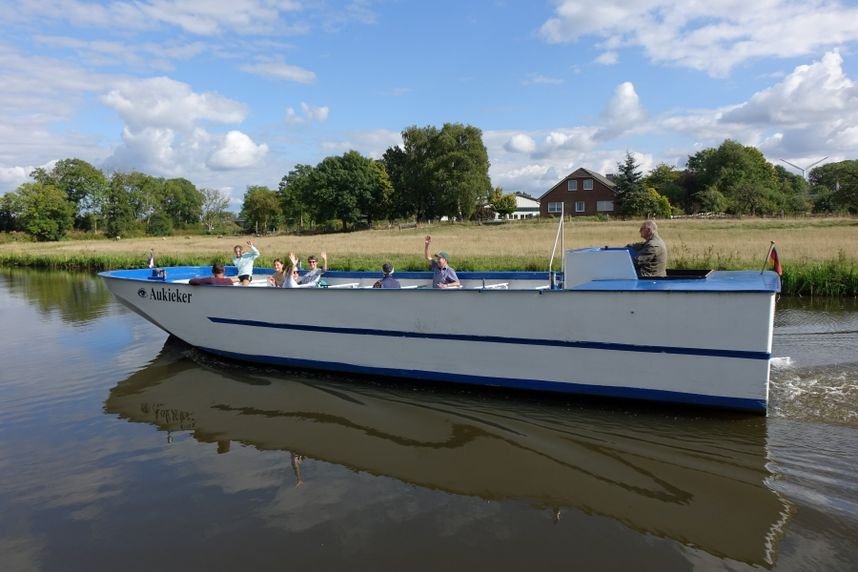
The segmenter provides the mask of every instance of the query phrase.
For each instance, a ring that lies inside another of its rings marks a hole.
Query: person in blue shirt
[[[433,280],[432,282],[433,288],[457,288],[462,286],[455,271],[449,264],[449,256],[445,251],[441,251],[432,255],[429,254],[429,249],[431,242],[431,235],[426,235],[424,243],[424,257],[428,260],[433,271]]]
[[[243,286],[249,285],[252,279],[254,260],[260,255],[260,251],[253,245],[252,241],[249,240],[245,243],[250,247],[251,251],[245,253],[241,245],[235,245],[234,250],[235,257],[232,262],[237,269],[239,283]]]
[[[373,285],[374,288],[395,289],[401,288],[400,282],[392,276],[394,269],[390,263],[384,263],[382,267],[383,277]]]

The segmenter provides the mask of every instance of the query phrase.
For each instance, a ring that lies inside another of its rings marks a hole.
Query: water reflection
[[[69,272],[61,270],[53,271],[47,277],[45,271],[24,269],[2,268],[0,272],[0,289],[26,299],[44,315],[57,312],[64,323],[78,325],[89,322],[101,316],[112,301],[112,296],[101,280],[94,280],[91,274]]]
[[[496,501],[519,501],[550,512],[559,520],[567,509],[608,517],[642,533],[668,538],[715,555],[757,565],[772,566],[783,526],[789,518],[790,506],[768,486],[766,418],[728,416],[679,417],[636,409],[606,411],[571,406],[561,401],[462,393],[396,385],[348,382],[342,378],[320,380],[235,366],[210,368],[186,357],[188,349],[170,339],[156,360],[110,390],[104,410],[130,421],[148,423],[168,433],[187,431],[199,442],[216,443],[218,454],[229,453],[232,441],[264,451],[280,451],[289,457],[297,486],[303,482],[301,467],[316,460],[339,464],[354,471],[385,476],[425,488]]]

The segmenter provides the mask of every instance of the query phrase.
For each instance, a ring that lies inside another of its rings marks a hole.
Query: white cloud
[[[194,93],[189,85],[166,77],[157,77],[148,79],[123,81],[115,88],[102,97],[103,102],[117,111],[125,123],[133,130],[152,127],[162,127],[180,130],[190,130],[198,120],[208,120],[225,123],[235,123],[243,120],[246,112],[242,104],[214,93]]]
[[[239,131],[230,131],[225,136],[220,147],[210,157],[207,163],[213,169],[223,170],[245,168],[255,164],[265,157],[268,152],[268,146],[264,144],[258,145],[254,143],[250,137]]]
[[[551,77],[536,73],[530,73],[527,77],[522,83],[525,85],[541,84],[554,85],[558,85],[563,83],[562,79]]]
[[[809,125],[824,121],[838,121],[850,117],[852,125],[858,122],[858,88],[844,73],[842,67],[843,60],[838,52],[829,52],[817,63],[799,66],[780,83],[754,94],[750,100],[724,114],[721,121],[757,124],[782,125]]]
[[[602,116],[605,126],[598,134],[598,139],[613,138],[626,130],[639,129],[644,125],[646,118],[646,112],[636,92],[634,85],[630,82],[625,82],[616,87],[613,95],[607,104]]]
[[[320,144],[320,148],[327,153],[341,153],[351,150],[357,151],[363,155],[375,159],[380,159],[388,148],[402,145],[402,138],[400,132],[383,129],[378,129],[367,131],[350,133],[344,139],[324,141]]]
[[[10,167],[0,167],[0,189],[8,188],[9,189],[16,188],[29,180],[29,174],[34,170],[34,166],[14,166]]]
[[[254,64],[240,66],[240,70],[271,79],[291,81],[303,84],[313,84],[316,80],[316,74],[309,70],[296,66],[277,61],[261,61]]]
[[[74,54],[75,59],[90,66],[99,67],[122,65],[127,65],[135,69],[168,71],[173,69],[175,60],[188,60],[208,50],[207,44],[198,41],[185,43],[175,41],[134,43],[118,41],[86,40],[65,36],[38,35],[33,38],[34,42],[42,46],[61,49]]]
[[[300,106],[302,114],[297,113],[294,108],[288,106],[286,114],[286,122],[291,125],[299,125],[312,122],[323,122],[327,120],[329,113],[329,108],[326,106],[311,106],[305,102],[301,102]]]
[[[536,147],[536,144],[531,136],[521,133],[517,133],[511,137],[503,147],[508,151],[516,153],[530,153],[534,151]]]
[[[753,3],[736,0],[712,0],[700,3],[689,3],[682,0],[645,0],[631,3],[624,0],[606,0],[595,5],[587,0],[564,0],[558,3],[554,16],[542,24],[540,35],[550,43],[574,42],[585,36],[602,38],[595,46],[609,52],[624,47],[641,47],[652,62],[668,63],[703,71],[715,76],[725,76],[736,66],[750,59],[769,57],[781,58],[806,56],[815,52],[858,40],[858,8],[827,0],[771,0]]]
[[[619,60],[619,54],[615,51],[606,51],[599,55],[594,61],[597,63],[604,65],[613,65],[617,64]]]
[[[280,34],[301,32],[304,28],[298,24],[291,24],[282,18],[288,14],[300,10],[300,3],[293,0],[281,0],[274,2],[267,0],[185,0],[178,2],[167,0],[139,0],[132,2],[125,0],[118,0],[99,3],[76,0],[31,0],[18,6],[17,13],[6,17],[18,19],[31,18],[61,19],[74,25],[139,30],[151,29],[159,25],[173,26],[195,35],[222,35],[228,32],[264,34]]]

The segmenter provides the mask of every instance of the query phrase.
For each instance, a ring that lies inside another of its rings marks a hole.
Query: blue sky
[[[139,170],[155,176],[188,178],[198,186],[224,190],[237,209],[248,184],[275,187],[295,163],[317,164],[323,157],[353,149],[375,158],[397,143],[404,127],[460,122],[482,128],[491,163],[493,185],[538,196],[571,171],[583,166],[607,174],[631,151],[646,171],[662,162],[682,168],[689,154],[731,138],[760,149],[774,164],[784,159],[803,167],[829,155],[825,162],[858,158],[858,10],[855,2],[768,0],[710,0],[706,2],[661,0],[455,1],[357,0],[350,2],[283,0],[133,0],[94,2],[79,0],[0,1],[0,194],[26,182],[31,169],[65,158],[79,157],[105,170]]]

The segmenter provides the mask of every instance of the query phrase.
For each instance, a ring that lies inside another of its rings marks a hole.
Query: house
[[[598,214],[613,214],[615,209],[616,195],[616,185],[607,177],[588,169],[580,168],[567,176],[540,197],[540,216],[556,216],[562,213],[569,216],[594,216]]]
[[[529,218],[534,218],[540,216],[540,204],[538,200],[525,193],[519,192],[515,192],[516,205],[516,209],[513,213],[506,217],[509,220],[519,220]],[[495,220],[499,220],[501,217],[495,213]]]

